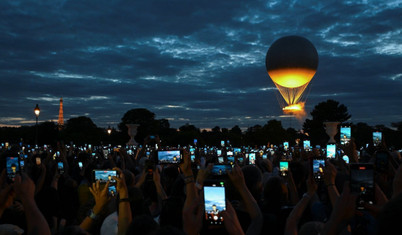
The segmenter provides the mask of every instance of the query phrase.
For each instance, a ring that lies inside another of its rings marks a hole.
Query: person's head
[[[175,193],[173,188],[179,175],[179,173],[177,169],[177,167],[172,165],[172,166],[165,167],[161,173],[161,182],[164,187],[165,187],[167,195],[171,196],[174,192]]]
[[[292,176],[293,179],[295,184],[298,188],[302,185],[304,185],[306,181],[308,176],[308,172],[305,166],[300,162],[293,162],[295,161],[291,162],[290,161],[289,168],[291,170]]]
[[[271,176],[267,181],[264,187],[263,196],[263,202],[266,207],[270,210],[275,212],[279,210],[280,209],[282,205],[286,204],[288,201],[288,189],[282,177],[276,176]]]
[[[165,226],[169,225],[173,226],[177,228],[182,228],[183,226],[182,216],[184,203],[185,199],[181,197],[176,196],[172,196],[165,200],[163,204],[159,219],[160,221],[160,226]]]
[[[242,170],[247,187],[255,199],[258,201],[261,199],[261,195],[263,187],[262,186],[262,174],[260,170],[260,169],[255,166],[251,165],[247,165],[242,167]]]
[[[158,224],[151,216],[147,215],[140,215],[142,216],[134,217],[126,233],[128,235],[153,235],[158,230],[159,226]]]
[[[213,211],[216,211],[217,208],[215,204],[213,205],[212,206]]]
[[[123,169],[123,172],[125,180],[127,187],[133,187],[135,184],[135,175],[129,170],[125,169],[124,171]]]
[[[298,234],[301,235],[316,235],[321,234],[323,233],[324,223],[316,221],[311,221],[302,225],[300,229]]]

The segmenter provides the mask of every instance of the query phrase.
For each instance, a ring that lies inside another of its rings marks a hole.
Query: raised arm
[[[114,177],[114,178],[117,182],[116,190],[117,190],[119,197],[119,204],[118,225],[118,234],[121,235],[125,235],[128,229],[128,228],[132,221],[132,216],[129,197],[124,175],[120,168],[114,168],[118,173],[120,177]]]
[[[37,180],[35,186],[36,184],[35,191],[35,195],[39,193],[42,189],[45,181],[46,175],[46,165],[45,167],[44,163],[42,163],[38,166],[40,169],[40,174]]]
[[[14,191],[11,189],[13,189],[12,185],[6,183],[6,172],[4,168],[3,170],[0,177],[0,219],[2,215],[4,211],[4,210],[11,206],[13,204],[13,200],[15,195]]]
[[[310,174],[308,179],[307,180],[307,193],[305,193],[300,201],[298,202],[289,215],[286,222],[285,233],[283,234],[288,235],[296,235],[298,234],[298,230],[297,230],[300,219],[304,212],[306,208],[309,204],[310,200],[314,195],[317,189],[317,185],[314,180],[311,174]]]
[[[334,207],[329,220],[327,222],[324,227],[324,234],[329,235],[334,235],[338,234],[343,229],[342,225],[345,225],[344,221],[346,221],[355,215],[355,213],[357,194],[352,194],[350,191],[349,183],[345,183],[342,194],[338,199]]]
[[[38,208],[34,199],[35,189],[35,185],[28,175],[24,173],[21,175],[17,175],[15,178],[14,189],[18,198],[20,198],[22,203],[24,207],[28,230],[27,234],[49,235],[51,234],[49,226],[45,218]]]
[[[328,161],[326,161],[325,165],[326,163],[324,174],[324,182],[327,189],[328,193],[331,203],[332,207],[334,207],[338,198],[339,198],[339,193],[335,184],[335,182],[337,171],[334,165]]]
[[[95,200],[95,205],[88,216],[81,222],[80,227],[85,230],[89,232],[95,223],[106,204],[108,203],[110,199],[108,195],[108,189],[109,183],[108,181],[102,189],[99,181],[97,181],[91,185],[93,186],[88,188],[89,189]]]
[[[197,196],[197,191],[195,185],[193,173],[191,167],[191,161],[189,152],[185,150],[183,150],[183,163],[180,164],[180,168],[183,173],[184,180],[186,185],[186,195],[185,206],[189,207],[189,204],[193,202]]]
[[[157,192],[159,200],[164,200],[168,198],[162,186],[160,178],[160,174],[159,169],[160,169],[157,165],[153,174],[153,180],[156,187]],[[162,205],[161,202],[160,205]]]
[[[256,201],[248,189],[245,182],[243,174],[241,168],[237,165],[235,165],[231,172],[227,173],[231,181],[240,194],[246,209],[251,219],[251,223],[249,227],[246,232],[246,234],[259,234],[262,228],[263,223],[263,219],[261,211]]]

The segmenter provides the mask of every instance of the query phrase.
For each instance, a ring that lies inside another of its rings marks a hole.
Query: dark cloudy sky
[[[41,109],[40,121],[57,120],[59,100],[63,96],[65,119],[84,115],[90,117],[100,128],[118,124],[125,112],[133,108],[146,108],[155,113],[157,119],[167,118],[173,128],[189,123],[201,128],[208,128],[216,126],[231,128],[235,125],[246,127],[265,123],[271,119],[281,120],[285,126],[291,124],[289,117],[284,117],[277,100],[278,92],[265,69],[265,55],[270,45],[278,38],[289,35],[299,35],[307,38],[316,46],[319,56],[319,64],[317,72],[310,85],[306,108],[310,113],[315,105],[328,99],[334,99],[347,106],[352,117],[351,123],[365,122],[370,125],[383,124],[389,126],[391,122],[402,121],[402,1],[374,1],[344,0],[322,1],[239,1],[233,0],[203,1],[175,0],[93,0],[87,1],[69,0],[2,0],[0,6],[0,125],[30,125],[34,123],[33,109],[38,102]]]

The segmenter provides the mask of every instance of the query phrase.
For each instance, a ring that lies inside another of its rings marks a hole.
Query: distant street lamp
[[[36,106],[34,110],[34,111],[36,118],[36,123],[35,127],[36,131],[34,132],[36,132],[35,137],[35,144],[37,147],[38,143],[38,118],[40,114],[40,109],[37,103]]]

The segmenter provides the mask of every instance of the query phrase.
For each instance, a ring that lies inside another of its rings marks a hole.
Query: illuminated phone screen
[[[223,221],[223,216],[222,218],[221,212],[225,211],[226,209],[225,187],[224,186],[222,181],[221,184],[218,184],[210,186],[204,186],[204,205],[205,219],[209,225],[221,225]]]
[[[346,126],[342,126],[340,129],[340,142],[343,146],[344,145],[350,142],[351,138],[351,127]]]
[[[379,146],[381,144],[382,138],[382,132],[373,132],[373,145],[375,146]]]
[[[335,156],[336,152],[336,145],[334,144],[328,144],[326,150],[326,154],[327,158],[335,158],[336,154]]]

